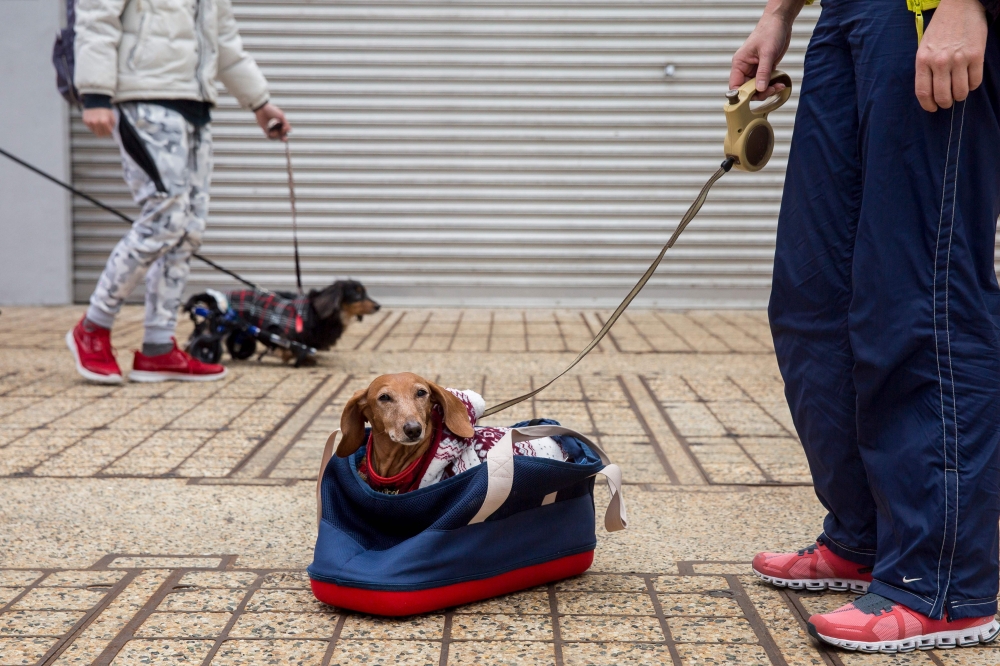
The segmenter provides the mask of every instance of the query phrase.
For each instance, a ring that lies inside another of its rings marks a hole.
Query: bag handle
[[[487,493],[479,510],[468,524],[481,523],[502,506],[509,496],[513,485],[514,461],[513,443],[549,436],[568,435],[583,441],[598,454],[605,467],[597,473],[602,474],[607,478],[611,497],[605,516],[605,528],[610,532],[627,528],[627,514],[621,492],[622,484],[622,475],[619,467],[611,463],[609,458],[602,448],[585,436],[571,429],[560,426],[546,425],[538,425],[511,429],[487,452],[488,484]],[[555,499],[547,496],[543,504],[551,503]]]
[[[318,475],[316,489],[317,511],[317,525],[319,525],[322,519],[322,502],[321,485],[325,470],[333,454],[336,450],[336,443],[337,437],[342,433],[339,428],[334,430],[328,438],[324,448]]]

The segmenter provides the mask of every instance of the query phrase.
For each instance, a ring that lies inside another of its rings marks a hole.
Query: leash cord
[[[705,202],[710,190],[719,179],[730,170],[735,162],[733,158],[727,158],[701,189],[698,195],[685,214],[670,238],[660,251],[656,258],[592,340],[564,370],[540,387],[520,396],[490,407],[483,413],[482,418],[498,413],[533,397],[546,389],[570,371],[598,345],[629,305],[652,277],[667,251],[674,245],[677,239],[700,210]]]
[[[299,295],[303,293],[303,289],[300,264],[299,246],[297,235],[297,215],[295,189],[293,172],[290,149],[290,142],[286,135],[285,146],[285,152],[292,219],[292,227],[296,278]]]
[[[129,224],[134,224],[133,220],[120,211],[81,191],[57,178],[8,152],[0,147],[0,154],[31,171],[95,205],[100,208],[118,217]],[[256,290],[269,291],[197,253],[193,253],[193,256],[213,268]],[[299,286],[301,292],[301,282]]]

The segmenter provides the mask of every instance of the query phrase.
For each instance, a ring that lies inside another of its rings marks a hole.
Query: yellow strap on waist
[[[940,0],[906,0],[908,10],[915,13],[915,17],[916,29],[919,43],[923,36],[924,28],[924,22],[923,11],[937,8],[940,4]]]

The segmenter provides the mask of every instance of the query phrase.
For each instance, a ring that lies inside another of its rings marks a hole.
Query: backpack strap
[[[468,524],[482,523],[508,500],[512,487],[514,472],[514,457],[513,444],[543,437],[565,435],[574,437],[582,441],[598,454],[605,467],[597,473],[604,475],[607,479],[611,497],[605,516],[605,527],[609,532],[624,529],[627,525],[627,514],[621,492],[622,484],[622,476],[620,468],[612,463],[601,447],[582,434],[562,426],[540,425],[510,429],[487,453],[488,483],[486,495],[479,510]],[[543,505],[555,502],[555,494],[551,493],[543,499]]]
[[[321,485],[325,470],[333,454],[336,450],[336,443],[337,437],[342,433],[339,428],[334,430],[328,438],[324,448],[318,475],[316,489],[317,511],[317,525],[321,522],[322,516],[322,502]]]

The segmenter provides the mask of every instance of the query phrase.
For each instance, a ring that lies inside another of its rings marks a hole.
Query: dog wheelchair
[[[226,296],[216,290],[208,290],[204,293],[193,295],[183,306],[194,324],[194,330],[184,349],[193,357],[205,363],[218,363],[222,357],[224,344],[232,359],[247,360],[255,354],[259,341],[264,348],[258,358],[258,362],[270,351],[280,348],[290,351],[295,359],[294,366],[299,368],[306,359],[316,356],[317,349],[292,340],[272,330],[264,330],[245,321],[230,308]]]

